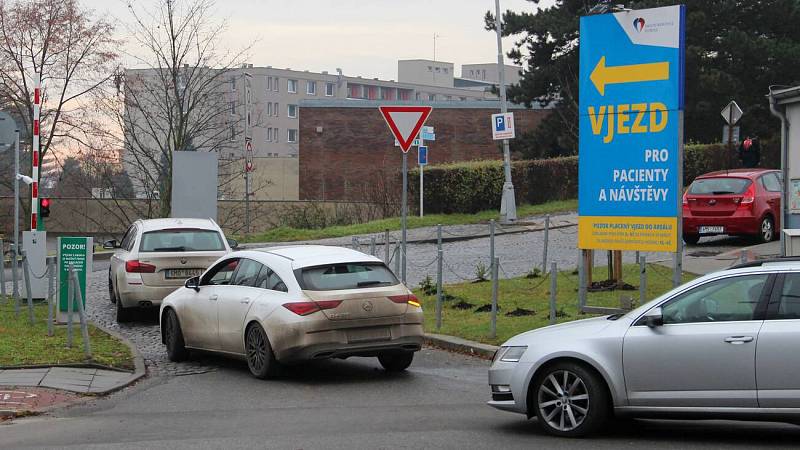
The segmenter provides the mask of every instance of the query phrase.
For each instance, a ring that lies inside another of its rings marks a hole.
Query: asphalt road
[[[425,348],[406,374],[386,374],[373,358],[322,362],[296,367],[279,380],[263,381],[252,378],[243,363],[219,359],[216,372],[187,376],[153,377],[108,398],[97,400],[46,416],[23,418],[0,427],[0,448],[73,448],[90,449],[167,448],[171,449],[298,448],[350,449],[355,448],[451,448],[455,449],[520,448],[712,448],[734,446],[740,448],[795,447],[800,439],[800,426],[755,423],[639,421],[611,427],[593,439],[569,440],[548,437],[522,416],[493,410],[484,404],[488,396],[485,361]]]

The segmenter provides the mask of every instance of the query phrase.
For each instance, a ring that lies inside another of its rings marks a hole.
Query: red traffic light
[[[50,213],[49,207],[50,207],[51,202],[49,198],[40,198],[39,201],[39,216],[43,218],[49,217]]]

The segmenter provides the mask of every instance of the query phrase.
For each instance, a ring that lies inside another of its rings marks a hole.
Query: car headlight
[[[505,362],[518,362],[524,353],[527,349],[527,346],[502,346],[495,354],[492,362],[499,360]]]

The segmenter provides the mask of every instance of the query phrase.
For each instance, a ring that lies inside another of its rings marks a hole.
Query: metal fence
[[[492,284],[491,315],[491,337],[496,335],[498,304],[502,294],[498,281],[522,275],[507,272],[495,241],[500,234],[526,233],[531,242],[541,243],[541,253],[529,252],[526,262],[530,274],[538,274],[538,283],[531,290],[537,289],[546,283],[550,282],[549,315],[550,323],[556,323],[558,310],[557,297],[560,288],[576,293],[575,300],[578,310],[585,313],[608,314],[623,312],[648,301],[647,294],[648,279],[656,279],[674,286],[673,268],[658,263],[673,260],[666,257],[648,262],[648,256],[637,252],[628,252],[628,260],[638,265],[638,299],[620,295],[620,306],[612,308],[592,305],[588,302],[590,289],[584,255],[573,246],[576,258],[572,265],[560,266],[553,259],[551,240],[555,234],[568,235],[577,245],[577,228],[574,223],[566,226],[553,225],[550,216],[546,216],[540,223],[526,231],[520,231],[518,225],[501,225],[491,220],[485,228],[475,227],[467,232],[457,233],[440,225],[431,233],[416,238],[412,245],[435,245],[435,254],[423,260],[409,258],[403,254],[399,235],[387,230],[380,234],[363,237],[353,237],[351,246],[355,249],[381,258],[401,278],[403,261],[415,272],[435,273],[436,298],[435,321],[437,331],[442,327],[442,312],[444,305],[444,274],[448,273],[458,281],[471,282],[479,278],[477,274],[466,274],[456,268],[443,245],[445,240],[489,239],[487,254],[475,257],[473,262],[477,272],[482,272]],[[731,261],[731,265],[737,264],[747,256],[743,252],[742,257]]]

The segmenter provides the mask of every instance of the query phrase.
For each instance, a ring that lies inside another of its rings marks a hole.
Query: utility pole
[[[500,213],[500,223],[516,222],[517,218],[514,188],[511,177],[510,156],[510,149],[508,139],[503,139],[504,170],[505,180],[502,193]],[[501,113],[506,113],[508,109],[507,104],[504,67],[502,44],[502,32],[500,3],[499,0],[495,0],[496,12],[495,20],[498,55],[497,53],[498,65],[499,85],[501,109]]]
[[[245,228],[246,234],[250,234],[250,173],[253,167],[252,162],[253,151],[252,146],[252,139],[250,135],[251,107],[251,95],[250,82],[252,75],[248,72],[243,72],[244,79],[245,107],[245,162],[244,166],[245,172]]]

